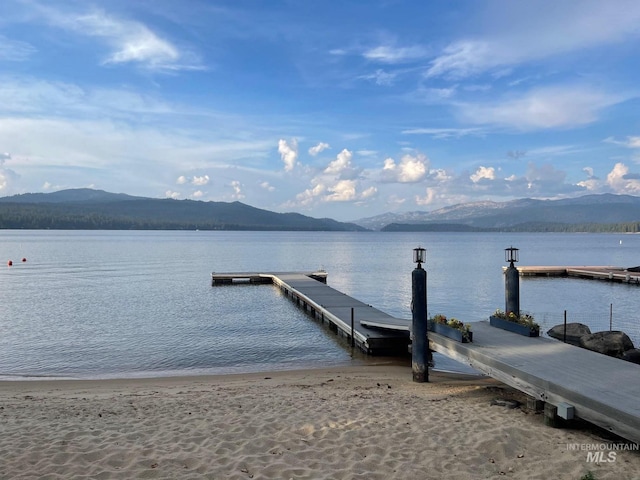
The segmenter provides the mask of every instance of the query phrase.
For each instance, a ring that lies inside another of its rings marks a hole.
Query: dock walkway
[[[539,337],[535,338],[525,337],[490,326],[488,321],[472,323],[473,343],[460,343],[433,332],[428,333],[430,349],[467,365],[537,399],[553,405],[568,404],[574,407],[575,416],[601,427],[633,442],[640,443],[640,366],[547,338]],[[335,331],[350,339],[363,351],[373,354],[408,350],[410,320],[393,317],[311,278],[313,274],[291,273],[271,273],[267,274],[232,274],[243,281],[262,279],[276,285],[302,308],[327,323]],[[233,283],[228,274],[212,274],[212,285]],[[350,318],[353,310],[354,328],[352,334]]]
[[[387,329],[371,328],[366,325],[366,321],[386,325],[396,323],[398,319],[326,285],[326,272],[303,273],[291,272],[282,273],[212,273],[212,286],[240,283],[271,283],[279,287],[281,291],[305,311],[324,323],[328,324],[330,329],[350,341],[363,352],[374,355],[406,353],[409,340],[409,329],[394,331]],[[354,319],[352,332],[351,323],[352,310]]]

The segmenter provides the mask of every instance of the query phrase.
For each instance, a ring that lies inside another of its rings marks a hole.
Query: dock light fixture
[[[506,249],[505,250],[505,261],[510,263],[511,266],[513,266],[513,263],[519,261],[519,248],[510,247]]]
[[[413,249],[413,260],[417,265],[412,274],[412,300],[411,304],[412,312],[411,339],[412,364],[413,382],[428,382],[428,368],[429,350],[427,324],[427,274],[426,270],[422,268],[422,263],[426,263],[426,250],[421,247]]]
[[[413,259],[414,263],[417,263],[417,268],[421,268],[421,264],[426,262],[426,249],[422,248],[423,247],[420,247],[413,249],[414,254],[413,255]]]

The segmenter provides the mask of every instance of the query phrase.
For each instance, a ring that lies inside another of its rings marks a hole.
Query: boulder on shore
[[[625,351],[635,349],[631,340],[624,332],[618,331],[604,331],[581,336],[579,346],[599,353],[618,358],[622,358]]]
[[[580,346],[580,339],[583,335],[587,335],[591,334],[591,330],[587,325],[580,323],[567,323],[566,338],[566,343],[568,343],[576,346]],[[553,327],[547,331],[547,335],[558,340],[563,341],[564,323]]]
[[[636,348],[632,349],[631,349],[624,352],[622,358],[627,361],[638,364],[640,364],[640,349]]]

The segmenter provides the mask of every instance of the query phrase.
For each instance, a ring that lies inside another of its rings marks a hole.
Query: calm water
[[[0,231],[0,263],[12,259],[15,265],[0,267],[0,377],[119,377],[240,372],[349,364],[367,360],[352,352],[329,331],[306,316],[272,286],[240,286],[211,288],[211,271],[309,271],[324,267],[329,273],[329,285],[393,315],[410,318],[412,249],[419,245],[427,247],[428,313],[442,313],[469,322],[486,319],[496,308],[504,308],[504,247],[520,247],[520,265],[614,265],[627,267],[640,265],[640,235],[558,234],[355,233],[303,232],[148,232]],[[613,304],[613,328],[627,331],[636,344],[640,344],[640,329],[636,316],[640,287],[585,280],[536,278],[521,280],[521,309],[533,313],[544,329],[561,322],[566,308],[570,321],[583,321],[596,330],[609,329],[610,308]]]

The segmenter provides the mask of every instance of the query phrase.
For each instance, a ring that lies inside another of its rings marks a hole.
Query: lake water
[[[427,248],[428,313],[440,313],[469,322],[484,320],[497,308],[504,308],[504,249],[512,245],[520,249],[520,265],[613,265],[627,267],[640,265],[640,235],[607,234],[387,233],[280,232],[22,231],[0,231],[0,262],[13,261],[13,266],[0,267],[0,378],[50,377],[99,378],[246,372],[363,363],[369,360],[351,350],[330,331],[307,316],[272,286],[211,287],[210,272],[328,270],[328,285],[398,317],[410,318],[412,251],[417,245]],[[570,320],[589,324],[593,330],[608,330],[612,305],[614,329],[626,330],[636,344],[640,344],[640,328],[637,316],[640,286],[564,278],[521,279],[521,310],[533,313],[544,330],[562,321],[565,309]],[[436,364],[447,369],[456,369],[456,364],[437,357]]]

